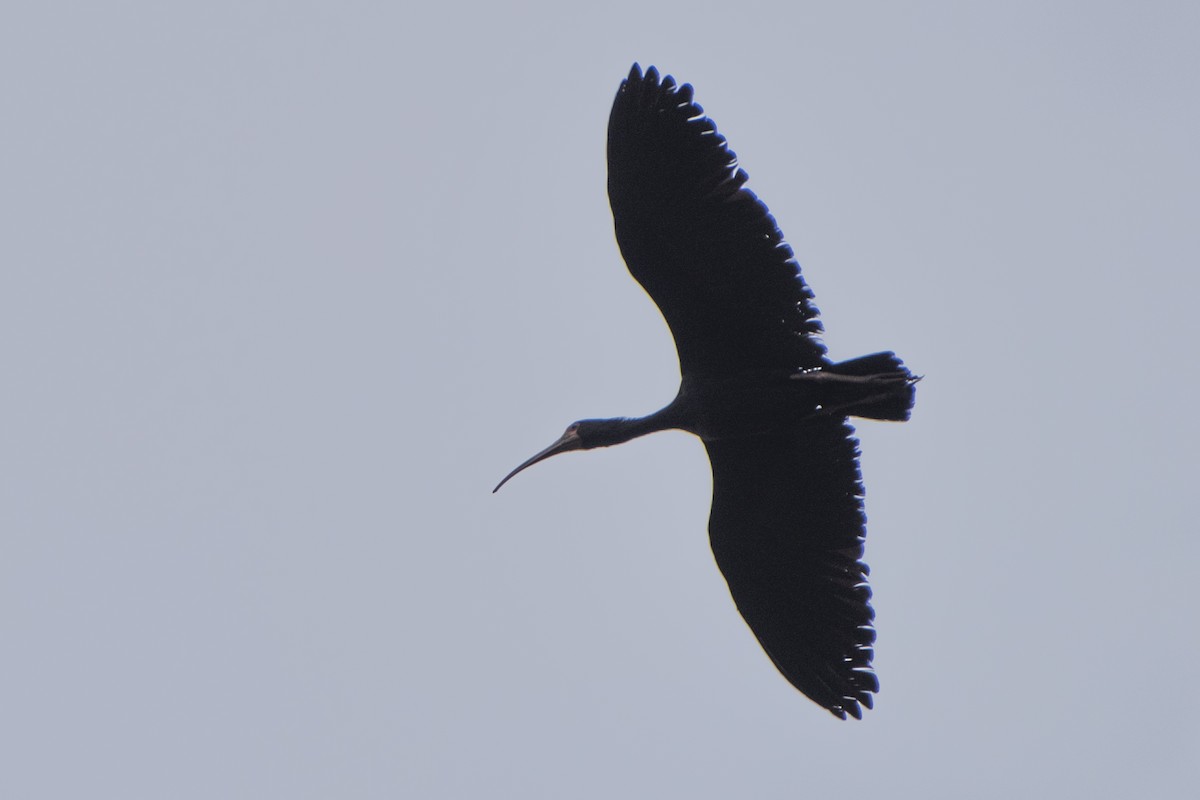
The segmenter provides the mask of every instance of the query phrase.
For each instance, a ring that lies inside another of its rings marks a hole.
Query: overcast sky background
[[[1200,777],[1196,510],[1200,223],[1200,7],[1187,3],[683,3],[439,4],[274,2],[5,4],[0,26],[0,796],[42,798],[1184,797]],[[841,723],[787,686],[738,616],[707,547],[710,472],[700,442],[677,432],[538,465],[492,496],[495,481],[578,418],[648,413],[672,399],[679,373],[667,326],[618,258],[605,191],[604,134],[612,96],[635,59],[692,83],[783,228],[817,297],[837,359],[892,348],[925,377],[910,424],[861,423],[882,693],[864,721]]]

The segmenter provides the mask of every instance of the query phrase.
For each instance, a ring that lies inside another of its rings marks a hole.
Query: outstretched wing
[[[670,75],[661,80],[653,66],[643,75],[636,63],[618,92],[611,112],[608,137],[609,194],[619,246],[631,273],[658,305],[673,333],[683,374],[714,374],[811,367],[826,363],[818,312],[790,249],[765,205],[744,185],[748,178],[715,125],[693,101],[692,86],[678,86]]]
[[[705,442],[713,470],[714,496],[710,522],[711,546],[737,607],[778,669],[801,692],[839,717],[861,717],[861,706],[872,707],[872,693],[879,689],[871,664],[875,635],[866,566],[862,561],[865,537],[862,485],[853,428],[843,419],[819,418],[788,435]]]

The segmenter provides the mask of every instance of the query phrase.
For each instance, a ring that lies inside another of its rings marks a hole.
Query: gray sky
[[[0,623],[0,796],[26,798],[631,797],[1183,797],[1200,775],[1200,637],[1193,586],[1200,557],[1194,507],[1200,230],[1200,11],[1190,3],[729,4],[673,2],[462,6],[416,11],[397,3],[7,4],[0,18]],[[676,432],[538,465],[492,497],[494,482],[580,417],[649,413],[672,398],[679,373],[662,317],[620,263],[605,197],[604,128],[613,94],[634,59],[692,82],[790,240],[822,309],[834,358],[895,348],[925,378],[911,424],[861,423],[882,694],[864,722],[840,723],[786,685],[737,615],[707,546],[710,475],[700,442]]]

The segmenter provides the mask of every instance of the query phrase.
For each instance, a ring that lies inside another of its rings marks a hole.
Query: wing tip
[[[639,62],[635,61],[632,66],[628,75],[624,82],[626,84],[642,83],[655,87],[668,83],[674,84],[673,76],[668,75],[660,81],[660,73],[656,66],[650,65],[643,71]]]
[[[851,694],[844,695],[833,702],[825,706],[833,715],[843,720],[852,717],[857,720],[862,720],[864,710],[872,710],[874,706],[874,696],[879,690],[879,682],[873,670],[868,668],[857,668],[852,670],[861,681],[858,686],[850,689]]]
[[[681,94],[685,104],[690,104],[694,93],[693,87],[687,83],[680,84],[674,76],[668,73],[664,74],[654,65],[648,66],[644,71],[639,62],[634,62],[624,82],[625,85],[636,84],[642,84],[648,88],[660,90],[670,95]]]

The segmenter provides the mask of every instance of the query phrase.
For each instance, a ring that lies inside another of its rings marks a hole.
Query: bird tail
[[[891,351],[878,353],[841,362],[792,377],[825,383],[825,390],[822,394],[824,411],[872,419],[892,421],[905,421],[909,419],[915,400],[915,385],[921,378],[912,374],[895,354]]]

